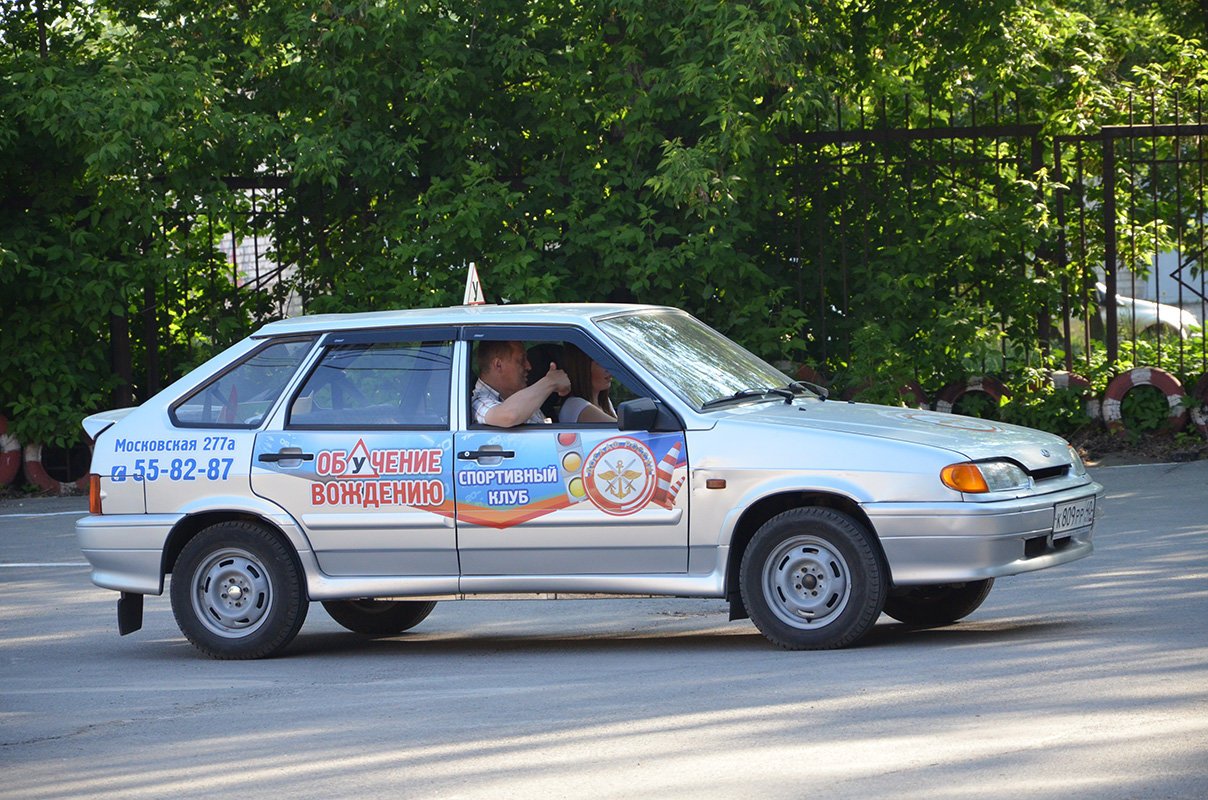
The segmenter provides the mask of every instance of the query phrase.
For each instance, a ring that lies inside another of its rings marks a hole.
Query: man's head
[[[527,387],[527,377],[530,367],[524,347],[519,341],[487,341],[479,343],[477,357],[479,377],[498,392],[503,399],[507,399],[510,395]]]

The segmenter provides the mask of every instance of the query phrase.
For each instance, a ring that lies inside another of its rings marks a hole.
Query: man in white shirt
[[[518,341],[488,341],[479,343],[477,357],[479,377],[472,396],[472,405],[475,422],[500,427],[511,427],[521,424],[540,424],[550,422],[540,411],[541,406],[552,392],[565,397],[571,390],[570,382],[565,372],[552,363],[547,374],[531,386],[527,385],[527,375],[531,368],[523,344]]]

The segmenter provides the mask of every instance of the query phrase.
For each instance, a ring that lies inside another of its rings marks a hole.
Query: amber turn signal
[[[89,513],[97,515],[102,514],[102,510],[100,480],[100,475],[94,473],[89,475]]]
[[[941,471],[941,481],[947,487],[963,493],[984,493],[990,490],[980,469],[974,463],[959,463],[946,466]]]

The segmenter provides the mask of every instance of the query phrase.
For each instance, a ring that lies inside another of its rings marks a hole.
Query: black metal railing
[[[968,98],[945,105],[908,98],[847,106],[837,100],[810,128],[788,137],[774,175],[780,184],[783,224],[765,245],[807,316],[807,360],[832,373],[853,362],[859,343],[875,336],[877,326],[898,326],[917,351],[898,354],[911,365],[944,358],[944,338],[979,335],[986,339],[953,355],[944,375],[1005,373],[1039,359],[1081,373],[1145,359],[1184,376],[1208,371],[1208,353],[1203,336],[1188,338],[1172,308],[1188,309],[1202,325],[1208,308],[1204,270],[1206,208],[1203,97],[1198,95],[1137,100],[1092,134],[1051,136],[1013,97]],[[325,261],[323,191],[301,191],[283,176],[225,178],[224,206],[187,210],[162,224],[166,255],[162,275],[141,287],[141,300],[131,312],[111,319],[112,365],[122,384],[114,400],[122,405],[144,399],[190,366],[266,319],[306,311],[306,265]],[[934,308],[948,309],[951,319],[935,320]]]

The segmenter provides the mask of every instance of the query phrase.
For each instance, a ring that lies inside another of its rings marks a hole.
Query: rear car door
[[[453,505],[450,393],[454,329],[410,328],[327,334],[308,374],[298,383],[279,426],[271,426],[255,438],[252,473],[252,490],[284,507],[300,521],[324,573],[340,576],[457,576],[458,570]]]

